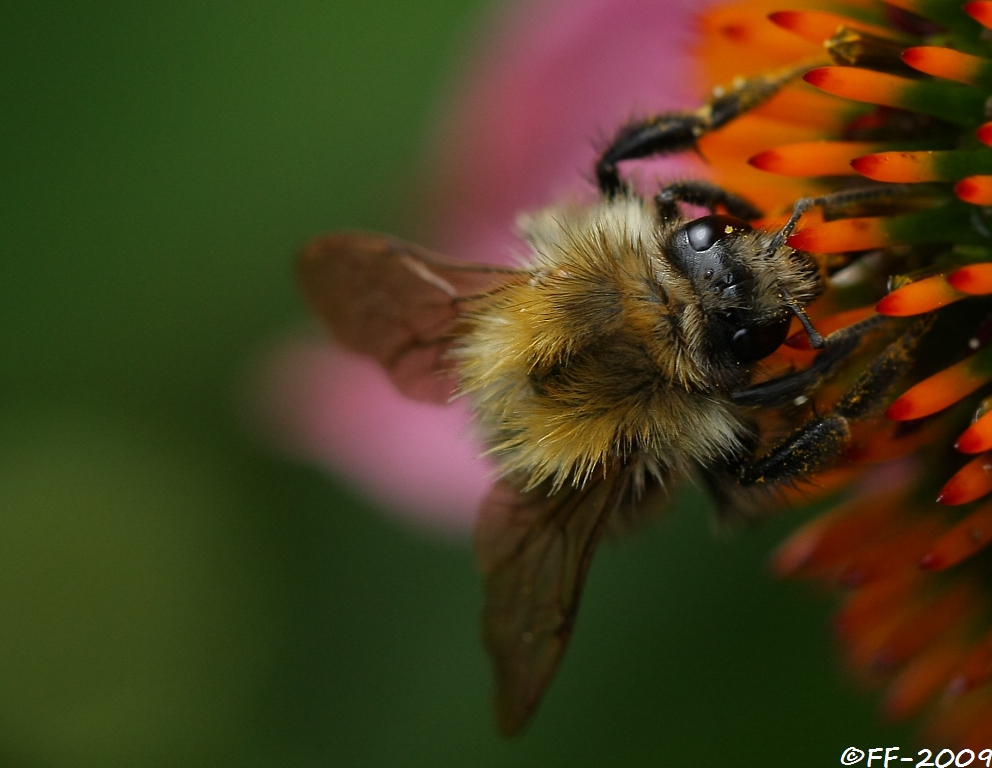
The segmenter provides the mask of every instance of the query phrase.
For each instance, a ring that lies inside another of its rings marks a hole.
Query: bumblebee
[[[660,507],[659,495],[685,477],[697,478],[711,491],[722,517],[756,514],[763,489],[796,483],[832,464],[850,441],[852,424],[877,413],[907,366],[927,323],[918,322],[892,340],[828,410],[800,409],[886,319],[877,316],[822,337],[804,311],[824,290],[828,275],[814,256],[788,246],[787,239],[807,209],[889,200],[900,191],[893,185],[853,189],[798,201],[785,227],[771,232],[752,225],[763,214],[741,196],[704,181],[682,181],[662,187],[650,201],[640,197],[619,173],[619,162],[693,149],[698,138],[767,100],[805,67],[739,82],[694,111],[664,114],[625,125],[602,151],[594,168],[601,199],[588,207],[560,206],[523,217],[519,226],[529,249],[523,265],[513,268],[453,261],[392,237],[365,233],[338,233],[309,243],[299,259],[299,278],[308,301],[342,345],[377,359],[404,395],[441,404],[458,395],[469,399],[482,434],[501,471],[480,512],[475,543],[487,590],[483,635],[495,668],[497,720],[503,733],[514,734],[527,723],[560,662],[574,623],[580,595],[595,550],[606,529],[649,516]],[[796,317],[818,353],[809,367],[769,375],[762,363],[783,344]],[[702,217],[689,217],[689,206],[708,211]]]

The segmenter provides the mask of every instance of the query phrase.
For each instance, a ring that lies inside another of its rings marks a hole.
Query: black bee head
[[[760,288],[754,273],[748,266],[747,252],[757,247],[753,230],[745,221],[729,215],[713,214],[686,222],[676,230],[670,241],[668,254],[675,267],[690,280],[705,310],[708,322],[708,331],[715,355],[719,358],[728,358],[739,364],[751,364],[770,356],[786,339],[792,314],[785,308],[769,317],[767,312],[758,312],[756,291]]]

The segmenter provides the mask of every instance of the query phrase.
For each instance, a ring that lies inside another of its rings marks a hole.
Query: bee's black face
[[[725,300],[728,304],[745,303],[754,278],[750,270],[734,256],[732,242],[743,232],[751,231],[751,227],[741,219],[725,215],[714,214],[691,221],[681,227],[675,235],[673,259],[682,272],[691,280],[699,294]]]
[[[710,317],[714,345],[729,353],[736,363],[751,364],[771,355],[785,341],[792,316],[786,311],[770,319],[766,317],[757,320],[754,316],[755,276],[738,255],[741,235],[753,231],[745,221],[728,215],[713,214],[690,221],[679,228],[672,239],[670,256],[673,262],[692,282]]]

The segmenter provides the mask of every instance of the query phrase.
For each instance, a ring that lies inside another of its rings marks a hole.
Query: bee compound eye
[[[758,325],[745,325],[734,332],[731,338],[730,347],[736,359],[741,363],[747,364],[757,362],[769,356],[783,344],[788,334],[791,320],[790,316],[786,315],[771,322]]]
[[[696,219],[685,225],[686,236],[691,247],[698,252],[706,251],[719,241],[739,232],[751,230],[750,226],[742,220],[731,216],[719,214],[713,214]]]

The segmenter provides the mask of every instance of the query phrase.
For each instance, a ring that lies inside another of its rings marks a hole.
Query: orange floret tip
[[[750,158],[747,163],[761,170],[781,175],[796,177],[831,176],[844,176],[855,175],[856,171],[850,164],[853,159],[867,152],[871,152],[877,145],[861,142],[841,142],[820,141],[816,142],[804,142],[781,146],[760,153]]]
[[[982,175],[964,178],[955,185],[954,192],[961,200],[972,204],[985,206],[992,205],[992,176]]]
[[[850,542],[873,540],[894,524],[901,512],[902,491],[881,494],[873,494],[865,498],[861,498],[837,510],[814,519],[792,534],[778,549],[771,559],[772,568],[778,576],[817,575],[836,573],[846,568],[852,555]]]
[[[880,37],[889,37],[889,30],[871,26],[855,20],[829,12],[804,10],[779,11],[769,14],[768,18],[776,25],[793,33],[813,43],[822,43],[831,38],[843,27],[868,32]]]
[[[912,82],[907,79],[870,70],[865,70],[852,67],[830,66],[811,70],[802,77],[811,85],[834,95],[858,101],[888,106],[900,106],[904,91]]]
[[[827,530],[833,526],[835,522],[833,517],[829,515],[823,515],[816,518],[801,528],[780,545],[772,556],[770,564],[775,575],[781,578],[787,577],[795,574],[806,566],[816,552]]]
[[[992,122],[988,122],[980,126],[976,131],[976,138],[985,145],[992,146]]]
[[[886,417],[893,420],[902,421],[922,418],[943,410],[967,396],[992,379],[992,372],[985,366],[975,364],[982,361],[982,356],[973,356],[959,362],[916,384],[892,403],[886,412]]]
[[[890,537],[876,543],[860,552],[852,558],[847,568],[841,575],[841,582],[849,586],[858,586],[886,576],[896,571],[906,569],[918,571],[919,561],[942,531],[940,527],[933,519],[914,526],[906,526]]]
[[[850,593],[834,620],[834,631],[840,639],[844,640],[855,636],[872,623],[890,606],[904,602],[912,597],[919,588],[924,577],[917,571],[904,571],[897,576],[893,576],[870,583]]]
[[[866,250],[892,244],[886,228],[887,219],[883,217],[863,217],[838,220],[808,227],[792,235],[788,240],[789,245],[797,249],[819,253],[836,253],[849,251]]]
[[[921,559],[920,566],[926,570],[937,571],[953,566],[972,556],[992,542],[992,505],[985,505],[960,521],[938,539],[931,550]]]
[[[987,0],[977,0],[966,4],[962,7],[963,11],[984,26],[988,28],[992,28],[992,3]]]
[[[950,274],[947,278],[948,283],[955,289],[963,293],[971,295],[983,295],[992,293],[992,263],[979,263],[963,267]]]
[[[910,616],[905,623],[896,627],[876,654],[872,665],[878,668],[889,668],[903,663],[926,647],[933,640],[975,611],[977,606],[971,588],[966,586],[957,588],[944,594]]]
[[[876,310],[883,315],[902,317],[925,313],[961,300],[965,295],[950,285],[945,276],[937,275],[910,283],[890,293],[876,304]]]
[[[850,162],[853,169],[868,178],[878,181],[905,183],[933,181],[940,179],[940,174],[934,163],[935,153],[930,151],[900,152],[893,151],[877,153],[856,158]]]
[[[950,697],[958,697],[989,679],[992,675],[992,634],[988,634],[977,643],[967,654],[948,685],[947,692]]]
[[[946,48],[933,46],[921,46],[906,49],[901,55],[902,60],[909,66],[927,74],[971,85],[977,84],[983,64],[988,64],[986,60]]]
[[[941,504],[954,505],[964,504],[981,498],[992,491],[992,454],[983,454],[966,465],[953,476],[944,486],[939,493],[936,501]]]
[[[964,431],[955,444],[955,448],[962,453],[971,454],[992,450],[992,412],[988,412],[979,418]]]
[[[913,661],[902,670],[890,686],[883,705],[883,714],[892,721],[903,720],[919,712],[944,686],[948,677],[952,674],[960,663],[964,652],[958,644],[943,644],[929,651]]]
[[[851,665],[857,669],[875,671],[884,667],[882,655],[887,641],[898,628],[911,620],[916,607],[913,603],[897,603],[884,607],[854,634],[847,638],[840,638],[846,645],[846,654]]]

